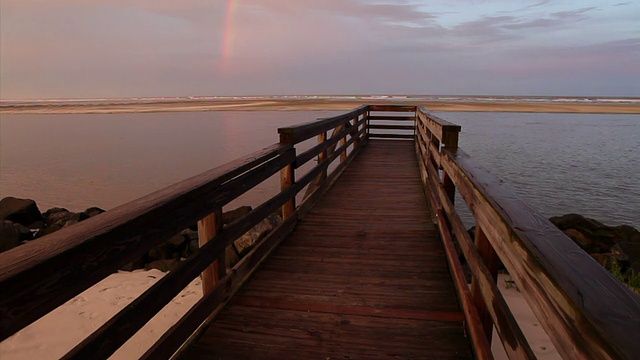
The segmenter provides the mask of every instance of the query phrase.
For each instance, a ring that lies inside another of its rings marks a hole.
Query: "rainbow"
[[[236,5],[237,0],[228,0],[225,18],[225,23],[223,32],[222,47],[222,57],[220,63],[220,71],[224,73],[227,69],[229,60],[233,54],[233,16]]]

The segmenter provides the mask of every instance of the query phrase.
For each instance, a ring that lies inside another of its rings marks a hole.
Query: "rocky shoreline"
[[[7,197],[0,200],[0,253],[30,241],[34,241],[44,236],[100,214],[105,210],[93,206],[81,212],[73,212],[63,208],[51,208],[44,212],[40,211],[34,200]],[[164,272],[172,270],[181,260],[185,259],[198,249],[198,237],[197,226],[195,223],[133,262],[124,266],[121,270],[125,271],[157,269]],[[238,239],[226,249],[226,267],[231,268],[265,236],[283,222],[278,214],[272,214]],[[246,215],[253,209],[248,205],[223,213],[223,227]]]
[[[608,226],[595,220],[576,214],[568,214],[548,219],[585,251],[603,266],[611,269],[613,264],[625,280],[640,275],[640,231],[628,225]],[[22,244],[34,240],[102,213],[105,211],[94,206],[78,213],[62,208],[53,208],[41,213],[35,201],[10,197],[0,199],[0,253]],[[129,271],[139,269],[169,271],[175,267],[181,259],[189,257],[198,247],[198,238],[197,227],[195,224],[189,228],[185,229],[161,245],[151,250],[139,259],[125,266],[120,270]],[[273,214],[249,231],[227,248],[226,255],[226,267],[231,268],[261,239],[283,221],[279,215]],[[243,206],[223,214],[223,227],[249,213],[252,207]]]

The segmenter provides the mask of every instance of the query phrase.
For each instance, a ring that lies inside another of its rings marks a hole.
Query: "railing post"
[[[200,248],[210,241],[214,239],[216,235],[222,227],[222,209],[220,208],[199,221],[198,222],[198,242]],[[201,273],[202,280],[203,294],[209,293],[214,287],[219,280],[221,275],[223,276],[226,271],[224,253],[220,258],[216,260],[206,269]]]
[[[346,148],[341,152],[340,157],[340,162],[344,162],[346,160],[347,156],[347,150]],[[347,141],[346,136],[346,135],[340,139],[340,145],[341,147],[345,145]],[[347,124],[349,123],[348,121]]]
[[[295,176],[294,163],[290,163],[281,169],[280,173],[281,185],[281,191],[285,191],[294,185],[295,181]],[[294,196],[282,206],[282,214],[283,220],[285,220],[292,216],[295,211],[295,196]],[[294,144],[294,140],[291,134],[280,134],[280,145],[290,144]]]
[[[487,268],[494,281],[497,281],[497,276],[500,264],[500,261],[498,256],[488,240],[481,226],[478,224],[475,231],[475,245]],[[487,307],[493,304],[485,304],[480,286],[477,281],[473,278],[471,290],[473,300],[483,326],[485,333],[488,338],[489,343],[491,342],[493,326],[493,321]]]
[[[328,154],[327,150],[325,150],[318,154],[318,164],[320,164],[325,161],[326,161]],[[323,144],[327,139],[327,132],[325,131],[318,134],[318,144]],[[322,171],[321,177],[321,181],[325,181],[323,180],[326,179],[327,175],[327,169],[326,169]]]
[[[442,142],[447,150],[456,150],[458,147],[459,131],[448,131],[443,134]],[[443,187],[445,192],[453,204],[455,202],[455,185],[449,175],[444,171],[443,178]]]
[[[351,134],[352,137],[356,137],[356,138],[353,143],[353,148],[355,149],[358,147],[359,143],[359,138],[357,138],[358,134],[358,128],[359,128],[358,124],[360,116],[358,114],[354,119],[354,129]]]

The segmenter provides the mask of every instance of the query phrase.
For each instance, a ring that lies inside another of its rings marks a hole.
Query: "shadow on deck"
[[[369,143],[332,188],[296,227],[238,294],[199,340],[183,354],[184,358],[362,358],[381,357],[424,358],[471,358],[471,349],[464,333],[463,316],[459,309],[454,286],[448,271],[444,250],[430,215],[419,174],[413,142],[374,140]]]

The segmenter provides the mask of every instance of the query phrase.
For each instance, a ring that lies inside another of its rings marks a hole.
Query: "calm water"
[[[513,190],[547,217],[571,213],[579,213],[611,225],[624,224],[640,227],[640,115],[548,114],[466,113],[441,112],[438,116],[461,125],[460,147],[495,175],[504,180]]]
[[[94,205],[108,209],[276,142],[278,127],[332,115],[337,112],[193,112],[185,113],[86,115],[3,115],[0,120],[0,196],[33,197],[43,211],[51,207],[60,206],[77,211]],[[640,115],[513,114],[503,113],[439,113],[441,117],[462,125],[461,147],[503,180],[546,216],[575,212],[587,215],[611,224],[625,223],[640,227]]]

